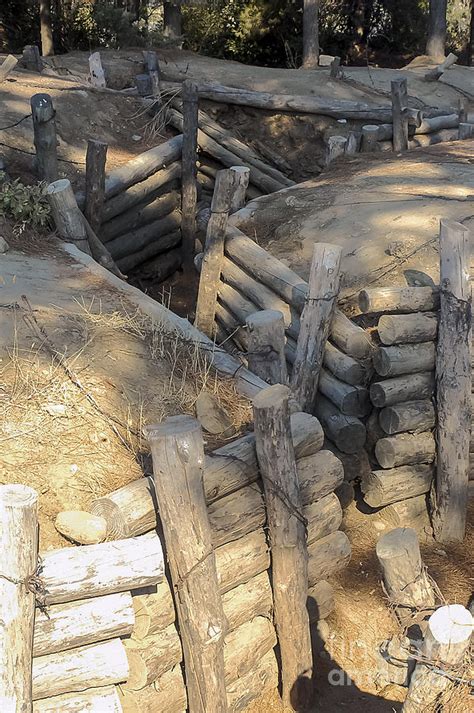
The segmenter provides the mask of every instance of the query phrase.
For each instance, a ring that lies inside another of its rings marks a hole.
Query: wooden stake
[[[89,57],[89,65],[90,77],[92,86],[99,88],[106,88],[106,83],[105,74],[102,65],[100,54],[100,52],[93,52]]]
[[[88,143],[86,157],[86,179],[85,202],[84,214],[94,232],[99,233],[102,220],[102,209],[105,197],[105,169],[108,144],[102,141],[89,139]]]
[[[187,80],[182,84],[183,114],[183,138],[182,161],[182,181],[181,185],[182,195],[182,202],[181,206],[182,214],[181,225],[183,266],[186,273],[190,274],[194,272],[193,258],[196,233],[197,179],[197,167],[198,149],[197,145],[198,123],[198,96],[197,83]]]
[[[73,243],[80,250],[91,256],[91,252],[82,213],[79,209],[70,183],[68,179],[61,179],[50,183],[47,188],[46,192],[51,208],[55,224],[59,234],[65,241]]]
[[[286,384],[288,379],[285,354],[285,329],[283,315],[277,310],[263,310],[247,317],[246,324],[248,331],[248,368],[269,384]]]
[[[1,604],[0,667],[0,708],[7,713],[32,713],[32,674],[31,663],[32,657],[35,599],[33,584],[30,580],[35,574],[37,566],[38,538],[37,493],[26,485],[0,485],[0,527],[2,547],[0,549],[0,600]]]
[[[306,603],[308,588],[308,555],[305,530],[296,464],[290,435],[289,388],[282,385],[274,385],[260,392],[253,400],[257,456],[264,485],[271,550],[275,619],[281,655],[283,700],[285,705],[292,705],[297,711],[307,706],[311,698],[312,658],[311,640]]]
[[[318,385],[319,373],[322,365],[325,346],[331,323],[333,313],[339,290],[340,278],[340,265],[342,250],[339,246],[321,243],[317,243],[314,247],[310,276],[307,302],[302,312],[300,329],[298,337],[296,354],[291,381],[291,385],[296,399],[300,403],[302,410],[310,412],[313,407]]]
[[[203,486],[204,451],[201,427],[197,421],[187,416],[170,417],[161,425],[147,428],[153,459],[155,488],[157,496],[175,595],[184,654],[190,713],[225,713],[227,709],[223,648],[227,624],[224,614],[217,576],[216,561],[212,545],[211,532]]]
[[[329,138],[327,143],[325,159],[325,164],[328,165],[341,156],[344,155],[347,142],[347,138],[343,136],[336,135]]]
[[[225,235],[233,190],[234,182],[234,174],[231,170],[227,169],[218,172],[211,206],[211,214],[207,228],[206,241],[203,257],[196,309],[195,326],[209,337],[213,336],[215,312],[223,259]]]
[[[378,125],[365,125],[362,127],[361,148],[361,152],[376,152],[378,147],[377,145],[378,137]]]
[[[39,49],[36,45],[26,45],[23,50],[21,63],[27,70],[40,73],[43,71],[44,67]]]
[[[154,51],[144,51],[143,54],[145,66],[149,74],[151,81],[151,92],[154,99],[156,100],[155,105],[156,110],[156,104],[161,105],[160,73],[157,53]],[[185,80],[184,84],[186,84]]]
[[[408,117],[407,113],[408,105],[407,78],[399,78],[391,81],[392,112],[393,134],[393,149],[396,153],[408,150]]]
[[[231,200],[230,213],[232,214],[244,207],[246,200],[246,192],[249,185],[250,175],[250,169],[245,166],[233,166],[229,168],[234,174],[234,192]]]
[[[50,94],[36,94],[31,97],[30,103],[32,114],[34,133],[34,142],[36,151],[37,167],[37,172],[40,180],[50,182],[57,180],[58,176],[57,144],[55,120],[55,112]]]
[[[470,280],[470,232],[464,225],[448,220],[441,220],[440,243],[440,269],[441,305],[436,362],[436,377],[438,414],[437,441],[438,450],[436,479],[432,497],[432,518],[435,537],[442,542],[462,541],[465,533],[469,474],[469,449],[471,425],[471,364],[470,357],[471,335],[471,308],[472,300]]]

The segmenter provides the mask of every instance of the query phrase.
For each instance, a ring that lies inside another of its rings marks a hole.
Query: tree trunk
[[[40,16],[41,43],[42,51],[42,56],[46,57],[54,54],[54,53],[50,6],[50,0],[40,0],[39,4]]]
[[[445,55],[446,34],[447,24],[446,18],[447,10],[447,0],[430,0],[429,5],[429,14],[428,33],[426,49],[426,54],[436,60],[442,60]]]
[[[319,0],[303,0],[303,69],[313,69],[318,66],[319,56]]]
[[[182,18],[181,7],[171,2],[165,1],[163,4],[163,26],[164,36],[171,40],[179,40],[182,35]]]

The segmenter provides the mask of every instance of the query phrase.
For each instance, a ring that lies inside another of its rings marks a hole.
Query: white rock
[[[107,525],[106,520],[102,517],[93,515],[84,511],[64,511],[59,513],[56,519],[55,524],[56,529],[64,536],[68,539],[80,544],[95,544],[104,541],[106,537]]]

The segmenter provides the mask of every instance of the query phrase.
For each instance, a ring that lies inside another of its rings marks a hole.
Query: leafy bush
[[[22,225],[28,225],[36,229],[44,229],[48,228],[51,222],[51,216],[50,207],[45,194],[46,183],[40,183],[33,185],[24,185],[18,178],[14,181],[7,181],[3,180],[6,175],[0,172],[0,214],[10,218],[17,224]]]

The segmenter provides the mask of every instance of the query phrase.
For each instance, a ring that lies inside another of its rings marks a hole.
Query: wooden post
[[[224,251],[225,234],[233,191],[234,181],[234,173],[228,168],[217,173],[214,192],[211,205],[211,213],[206,234],[206,240],[201,270],[196,310],[195,326],[211,338],[214,330],[214,319]]]
[[[150,77],[152,94],[154,99],[156,100],[155,107],[156,109],[156,102],[161,106],[161,99],[160,76],[158,58],[156,51],[144,51],[143,54],[145,66]]]
[[[42,57],[54,55],[54,50],[52,28],[51,15],[50,0],[39,0],[40,26]]]
[[[340,276],[340,265],[342,250],[339,246],[321,243],[317,243],[314,247],[310,276],[307,301],[302,313],[300,331],[298,336],[296,353],[291,380],[291,384],[295,398],[301,405],[302,410],[310,412],[313,407],[318,385],[319,374],[323,361],[324,351],[339,290]]]
[[[108,144],[102,141],[89,139],[88,143],[86,157],[86,174],[85,205],[84,214],[94,232],[99,233],[102,220],[102,209],[104,201],[105,191],[105,169]]]
[[[326,149],[325,162],[327,166],[345,153],[345,148],[347,144],[347,138],[343,136],[337,136],[331,136],[328,140]]]
[[[330,78],[336,79],[340,77],[342,72],[340,64],[341,62],[341,58],[339,57],[334,57],[333,61],[331,62],[330,69]]]
[[[411,678],[408,694],[402,709],[403,713],[418,713],[422,710],[434,710],[440,696],[451,683],[450,674],[456,677],[462,676],[463,669],[462,665],[465,655],[469,648],[473,627],[473,619],[471,613],[460,604],[439,607],[430,617],[421,650],[421,659],[417,664]]]
[[[229,168],[234,174],[234,192],[231,200],[230,213],[231,215],[244,207],[246,200],[246,192],[248,188],[250,177],[250,168],[243,166],[233,166]]]
[[[306,605],[308,589],[308,553],[306,544],[305,521],[302,515],[302,505],[294,452],[290,434],[289,389],[282,385],[274,385],[260,392],[253,400],[257,457],[264,487],[271,547],[272,579],[274,598],[274,615],[281,655],[283,704],[301,710],[310,703],[312,690],[312,654],[309,621]]]
[[[39,49],[36,45],[26,45],[23,50],[21,63],[29,71],[41,73],[44,67]]]
[[[248,368],[269,384],[287,384],[288,379],[285,352],[285,327],[282,313],[275,310],[262,310],[247,317],[246,324],[248,331]]]
[[[138,95],[143,97],[152,95],[152,84],[150,75],[147,73],[143,73],[135,76],[135,83],[138,93]]]
[[[106,88],[106,82],[105,75],[102,64],[100,54],[99,52],[93,52],[89,57],[89,65],[90,77],[91,83],[93,87],[102,88]]]
[[[37,564],[38,542],[37,493],[26,485],[0,485],[0,529],[2,546],[0,550],[0,600],[1,604],[0,667],[0,707],[4,712],[32,713],[32,655],[35,602],[34,585],[31,579],[36,574]]]
[[[169,417],[163,424],[146,428],[153,459],[155,487],[164,534],[172,581],[175,589],[175,597],[183,646],[190,713],[225,713],[227,709],[223,648],[227,625],[218,584],[215,555],[212,546],[211,532],[203,486],[204,449],[201,427],[198,421],[188,416]]]
[[[182,213],[181,227],[182,241],[183,268],[187,274],[192,274],[194,270],[193,260],[196,229],[197,183],[197,169],[198,147],[197,139],[198,133],[198,92],[197,83],[187,80],[182,84],[183,116],[182,179],[181,178],[182,203],[181,207]]]
[[[82,251],[90,255],[91,252],[86,232],[83,216],[79,209],[70,183],[68,179],[60,179],[49,184],[46,191],[46,194],[50,203],[55,224],[59,234],[63,239],[74,244]]]
[[[396,153],[408,150],[408,116],[407,111],[408,107],[407,78],[399,78],[391,82],[392,113],[393,131],[393,149]]]
[[[465,533],[469,474],[469,449],[471,425],[471,365],[470,356],[471,334],[471,308],[472,300],[470,278],[470,233],[467,227],[450,220],[440,220],[440,315],[436,361],[436,379],[438,416],[437,439],[438,450],[436,478],[432,495],[432,519],[435,538],[442,542],[462,541]]]
[[[469,107],[469,103],[466,97],[461,97],[458,101],[458,107],[459,105],[458,114],[459,124],[467,122],[468,118]]]
[[[470,123],[461,122],[459,125],[459,139],[464,140],[472,138],[474,135],[474,124]]]
[[[374,125],[365,125],[362,127],[361,146],[361,152],[376,152],[378,149],[378,126]]]
[[[32,96],[30,101],[32,114],[34,133],[34,141],[36,152],[38,178],[49,183],[58,179],[57,142],[55,120],[55,112],[51,97],[47,94],[36,94]]]

